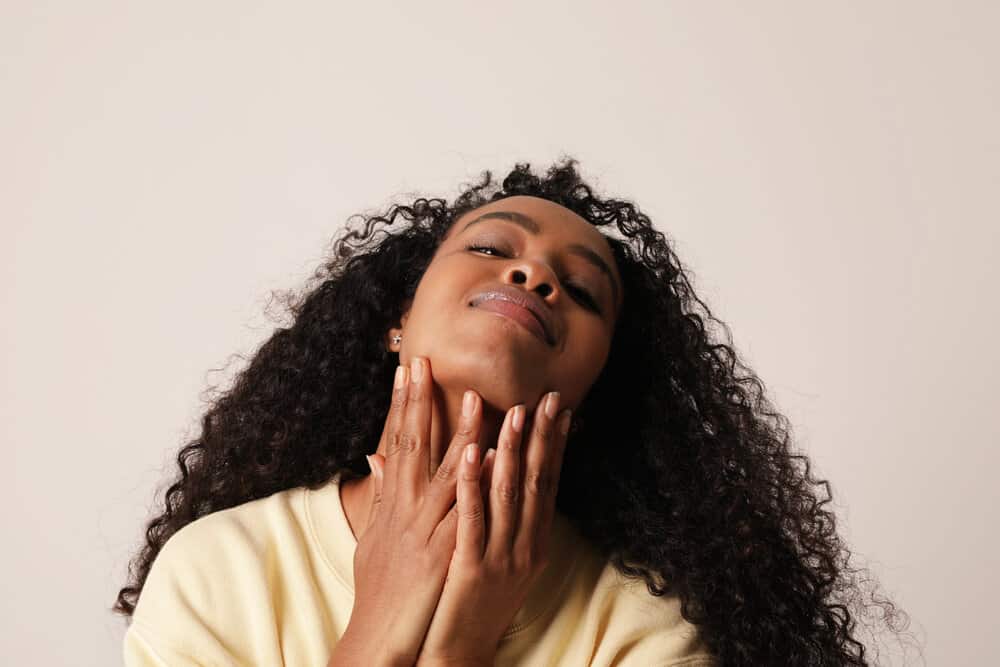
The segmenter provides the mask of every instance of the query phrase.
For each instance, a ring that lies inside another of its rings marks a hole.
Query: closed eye
[[[595,300],[588,291],[575,285],[568,283],[566,283],[567,290],[578,295],[581,300],[585,303],[587,307],[595,312],[600,313],[600,310]]]
[[[600,314],[600,309],[594,297],[585,289],[570,283],[565,283],[567,291],[574,295],[577,300],[583,303],[585,307],[594,312]],[[493,246],[487,245],[470,245],[465,248],[471,251],[488,251],[494,254],[492,256],[507,257],[500,250]]]
[[[495,253],[499,256],[503,257],[504,255],[496,248],[492,246],[484,246],[470,245],[465,249],[478,251],[483,250],[488,250]]]

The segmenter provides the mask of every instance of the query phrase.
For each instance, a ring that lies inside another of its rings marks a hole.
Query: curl
[[[226,390],[213,398],[201,422],[201,434],[179,451],[177,477],[165,492],[162,512],[148,523],[144,545],[130,564],[128,581],[118,594],[113,610],[130,617],[155,556],[174,533],[201,516],[301,485],[316,489],[341,470],[347,479],[368,473],[364,456],[375,451],[388,405],[388,395],[357,391],[357,387],[388,386],[397,361],[384,344],[384,334],[398,318],[451,224],[467,211],[515,194],[541,197],[564,206],[612,234],[606,234],[624,283],[625,298],[608,361],[577,413],[563,465],[556,507],[626,576],[643,579],[651,595],[677,594],[683,616],[697,627],[723,665],[868,665],[872,655],[859,637],[858,621],[876,607],[882,624],[899,633],[909,618],[879,592],[868,572],[851,564],[852,555],[838,534],[829,482],[814,477],[808,458],[791,447],[789,423],[766,398],[764,385],[738,357],[729,330],[697,296],[669,241],[631,201],[599,197],[579,176],[576,159],[564,158],[541,176],[519,163],[498,184],[487,170],[450,204],[438,197],[390,207],[387,212],[349,221],[326,260],[301,293],[287,292],[282,299],[292,323],[276,329]]]

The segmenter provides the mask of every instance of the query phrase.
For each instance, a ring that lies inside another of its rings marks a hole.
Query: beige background
[[[124,622],[109,611],[154,499],[175,469],[173,455],[198,424],[201,391],[231,374],[209,371],[262,342],[274,325],[264,316],[269,290],[299,286],[347,216],[417,194],[453,196],[484,167],[503,173],[518,159],[544,166],[567,151],[604,192],[634,199],[674,241],[698,287],[794,426],[820,475],[831,480],[844,535],[912,619],[928,665],[980,665],[996,658],[997,469],[998,177],[1000,169],[997,2],[882,2],[618,3],[449,3],[47,2],[0,3],[0,343],[0,430],[5,455],[2,644],[5,664],[118,665]]]

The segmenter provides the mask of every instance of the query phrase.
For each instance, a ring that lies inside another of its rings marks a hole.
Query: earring
[[[401,340],[401,335],[396,334],[392,338],[392,342],[395,344],[399,344]]]

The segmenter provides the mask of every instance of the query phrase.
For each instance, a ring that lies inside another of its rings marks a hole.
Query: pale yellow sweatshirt
[[[253,666],[324,667],[347,625],[354,602],[353,557],[357,544],[340,502],[339,475],[317,491],[299,487],[207,515],[183,527],[168,540],[156,558],[145,583],[123,644],[125,667],[248,667]],[[692,625],[681,617],[678,598],[650,596],[643,582],[623,578],[559,513],[554,514],[550,562],[500,641],[496,666],[714,667],[715,663]]]

